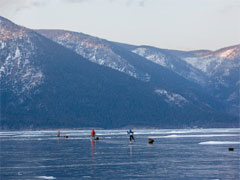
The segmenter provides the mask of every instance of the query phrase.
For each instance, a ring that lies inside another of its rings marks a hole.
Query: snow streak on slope
[[[216,72],[220,70],[224,72],[223,76],[228,76],[232,68],[239,67],[240,65],[240,45],[235,45],[237,46],[233,46],[215,51],[211,52],[211,51],[205,54],[194,53],[191,55],[190,53],[188,57],[182,57],[183,60],[205,73],[209,76],[214,76]],[[226,64],[223,67],[222,64]]]
[[[0,24],[0,59],[1,57],[0,66],[0,78],[2,83],[4,82],[7,87],[17,95],[29,94],[32,89],[43,83],[44,76],[40,68],[35,65],[31,60],[34,58],[36,49],[32,41],[34,38],[34,33],[31,33],[31,31],[21,27],[17,27],[16,25],[12,24],[5,20],[5,22],[2,20]]]
[[[213,72],[212,69],[214,66],[214,69],[218,67],[224,60],[224,58],[209,56],[205,57],[188,57],[184,58],[185,61],[193,66],[198,69],[202,71],[208,75],[211,76]]]
[[[187,104],[188,100],[184,98],[184,97],[180,95],[175,93],[169,92],[163,89],[156,89],[155,92],[156,93],[159,95],[161,95],[165,96],[165,101],[170,104],[175,104],[179,106],[180,107],[182,107],[186,102]]]
[[[167,68],[181,76],[191,81],[196,82],[202,85],[204,85],[206,80],[204,79],[206,78],[203,73],[202,73],[191,65],[185,62],[181,59],[176,56],[172,55],[166,50],[156,48],[152,47],[145,46],[141,47],[138,47],[135,49],[131,51],[157,64]]]
[[[7,54],[2,54],[5,52],[3,51],[0,52],[1,60],[2,60],[0,70],[0,78],[4,78],[8,80],[7,83],[9,83],[8,86],[11,86],[14,93],[18,95],[28,92],[36,86],[37,86],[43,82],[44,76],[40,69],[32,64],[30,59],[33,55],[34,57],[34,47],[31,43],[30,41],[23,46],[13,41],[14,42],[6,42],[7,46],[12,48],[11,49]]]
[[[165,67],[167,67],[166,59],[164,55],[165,54],[163,54],[159,52],[154,53],[150,53],[150,51],[146,48],[140,48],[142,47],[135,49],[131,52],[133,52],[148,59],[157,64],[161,65]],[[171,66],[172,68],[174,67],[172,66]]]
[[[98,40],[94,42],[90,42],[86,39],[75,44],[71,40],[67,42],[64,40],[69,36],[64,36],[66,37],[61,37],[58,39],[56,39],[56,42],[68,48],[73,49],[79,54],[83,56],[84,58],[88,59],[93,62],[98,64],[103,65],[127,74],[136,78],[137,74],[136,76],[135,68],[131,65],[125,60],[118,55],[113,52],[107,45],[102,42],[102,40]]]
[[[188,57],[184,58],[185,61],[193,66],[197,68],[203,72],[208,76],[211,78],[213,78],[212,83],[216,84],[216,83],[225,87],[228,87],[230,82],[226,80],[224,80],[230,76],[233,69],[240,68],[240,61],[236,59],[235,60],[231,60],[220,57],[213,56],[209,56],[205,57],[206,56],[202,57]]]

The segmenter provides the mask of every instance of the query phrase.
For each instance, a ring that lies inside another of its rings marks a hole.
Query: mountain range
[[[109,41],[81,33],[62,30],[33,30],[15,24],[4,17],[0,17],[0,63],[1,93],[1,129],[17,129],[64,128],[99,127],[103,128],[142,127],[180,128],[187,127],[234,127],[239,126],[239,87],[240,45],[233,46],[214,51],[203,50],[193,51],[186,51],[170,50],[147,46],[137,46]]]

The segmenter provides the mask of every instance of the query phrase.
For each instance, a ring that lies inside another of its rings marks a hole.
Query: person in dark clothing
[[[134,133],[130,128],[130,130],[126,132],[129,134],[130,142],[134,141],[133,142],[135,141],[133,140],[135,140],[133,135]]]
[[[59,129],[57,136],[58,137],[60,137],[60,131]]]

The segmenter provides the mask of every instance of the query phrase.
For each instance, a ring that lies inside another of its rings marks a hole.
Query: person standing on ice
[[[91,133],[91,137],[94,138],[95,138],[95,134],[96,134],[94,130],[94,128]]]
[[[130,129],[131,130],[127,131],[128,135],[129,133],[130,143],[133,141],[134,143],[134,135],[133,137],[134,132]]]
[[[58,130],[57,138],[58,137],[60,137],[60,130]]]

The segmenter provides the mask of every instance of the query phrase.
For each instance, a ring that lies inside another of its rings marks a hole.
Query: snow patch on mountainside
[[[179,106],[179,107],[183,107],[181,106],[188,102],[188,100],[182,96],[178,94],[166,91],[167,90],[161,89],[155,89],[155,91],[153,91],[159,95],[164,96],[165,96],[165,101],[168,103],[173,103]]]
[[[230,95],[227,99],[228,102],[234,100],[238,98],[238,95],[236,91],[231,94]]]
[[[212,56],[206,56],[202,57],[189,57],[183,58],[183,60],[190,64],[194,67],[200,70],[210,76],[218,67],[218,66],[222,64],[225,59],[223,58]]]
[[[1,61],[0,68],[0,77],[1,81],[4,79],[7,87],[17,95],[19,96],[25,94],[27,94],[33,89],[39,85],[43,83],[44,77],[44,75],[41,70],[32,63],[30,59],[34,56],[34,51],[35,49],[32,42],[28,38],[23,42],[25,42],[23,46],[22,42],[18,43],[16,39],[10,40],[4,41],[6,42],[0,41],[2,42],[0,43],[5,45],[1,51],[0,52]],[[9,47],[6,49],[5,51],[5,47]]]
[[[166,62],[166,58],[165,58],[164,54],[160,53],[161,52],[154,53],[148,52],[150,51],[146,48],[137,48],[132,51],[132,52],[137,54],[148,59],[149,60],[150,60],[155,63],[165,67],[167,66]]]
[[[139,47],[131,51],[151,61],[152,62],[167,68],[181,76],[187,79],[198,83],[204,85],[205,83],[205,78],[206,78],[204,74],[190,64],[177,57],[173,55],[169,55],[170,53],[167,54],[165,51],[157,48],[149,47]]]
[[[89,44],[89,42],[83,41],[78,44],[75,45],[75,47],[68,47],[73,45],[71,43],[71,45],[63,43],[60,41],[58,41],[58,43],[64,45],[64,44],[69,48],[74,48],[77,53],[81,55],[85,58],[91,61],[100,65],[103,65],[127,74],[133,77],[137,78],[137,74],[135,68],[124,59],[122,58],[118,55],[113,52],[112,49],[111,49],[103,44]]]
[[[206,55],[200,55],[196,54],[196,56],[183,57],[182,59],[186,62],[190,64],[194,67],[200,70],[205,73],[209,76],[212,76],[216,74],[216,72],[220,71],[224,72],[223,76],[228,76],[230,73],[231,69],[239,66],[240,54],[240,46],[236,44],[236,46],[225,48],[212,52],[208,52],[208,54]]]
[[[3,49],[6,45],[6,43],[0,40],[0,49]]]
[[[222,57],[219,57],[211,55],[212,56],[196,57],[191,57],[183,58],[186,62],[205,73],[210,79],[211,77],[211,83],[214,84],[215,84],[215,88],[218,88],[219,85],[221,85],[225,87],[228,87],[230,83],[232,82],[228,80],[231,75],[232,70],[235,69],[240,68],[240,63],[239,59],[230,60]],[[227,55],[226,53],[224,56]]]

